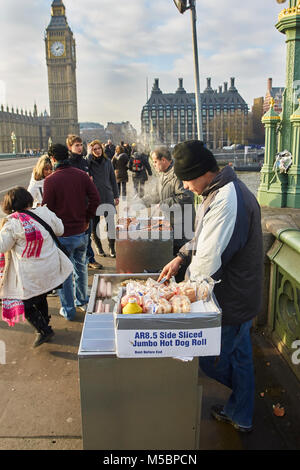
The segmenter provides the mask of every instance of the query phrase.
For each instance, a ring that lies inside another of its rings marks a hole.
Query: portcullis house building
[[[178,88],[175,93],[163,93],[159,86],[159,79],[155,78],[150,98],[142,109],[141,120],[142,139],[144,144],[151,147],[155,145],[174,145],[184,140],[197,139],[197,120],[195,93],[187,93],[183,86],[183,79],[179,78]],[[203,138],[209,148],[221,148],[232,143],[247,143],[248,110],[248,106],[235,87],[235,79],[231,77],[230,88],[227,81],[215,91],[211,85],[211,78],[207,78],[207,86],[201,96],[203,132]]]

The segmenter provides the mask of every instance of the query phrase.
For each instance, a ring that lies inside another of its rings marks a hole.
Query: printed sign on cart
[[[121,358],[130,357],[169,357],[180,356],[184,357],[207,356],[214,356],[220,354],[221,333],[221,327],[213,327],[213,328],[178,330],[116,330],[116,336],[117,356]]]

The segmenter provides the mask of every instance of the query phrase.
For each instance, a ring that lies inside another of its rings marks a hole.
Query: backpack
[[[144,165],[142,161],[142,157],[141,154],[137,153],[134,153],[132,157],[132,170],[133,172],[138,173],[144,170]]]

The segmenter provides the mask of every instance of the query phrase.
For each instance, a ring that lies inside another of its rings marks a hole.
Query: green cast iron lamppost
[[[48,151],[52,145],[53,142],[51,136],[48,138]]]
[[[276,28],[282,33],[286,35],[287,52],[286,63],[286,81],[282,104],[282,112],[279,116],[273,108],[275,103],[273,101],[269,110],[262,118],[266,130],[265,151],[265,157],[264,164],[261,171],[261,181],[257,196],[259,202],[262,206],[300,208],[300,143],[299,139],[300,119],[299,94],[300,84],[300,0],[289,0],[289,7],[280,12]],[[277,153],[285,151],[286,150],[292,154],[292,165],[287,173],[278,174],[274,168],[275,157]],[[284,3],[286,0],[277,0],[277,3]]]
[[[187,0],[173,0],[177,8],[182,15],[186,10],[190,9],[191,11],[192,28],[193,36],[194,62],[195,79],[196,93],[196,105],[197,121],[197,125],[198,139],[203,141],[202,111],[201,103],[200,86],[199,73],[198,50],[197,43],[196,20],[196,9],[195,0],[189,0],[189,5]]]
[[[16,140],[17,140],[14,132],[13,130],[11,134],[12,148],[12,153],[15,154],[16,152]]]

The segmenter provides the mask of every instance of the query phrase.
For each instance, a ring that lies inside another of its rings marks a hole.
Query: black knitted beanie
[[[177,144],[174,149],[173,153],[174,161],[174,171],[177,177],[182,181],[189,181],[203,175],[209,171],[215,171],[217,167],[217,163],[215,158],[211,151],[205,147],[202,141],[196,140],[190,140]]]

